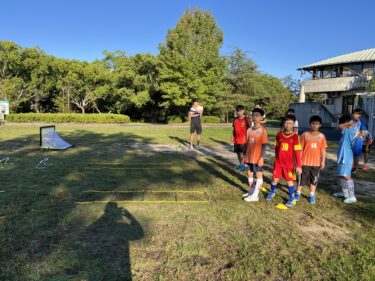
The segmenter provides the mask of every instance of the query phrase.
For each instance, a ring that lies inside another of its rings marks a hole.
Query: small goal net
[[[64,150],[69,148],[73,146],[62,139],[58,134],[55,129],[55,126],[43,126],[45,127],[40,127],[40,147],[43,149]]]

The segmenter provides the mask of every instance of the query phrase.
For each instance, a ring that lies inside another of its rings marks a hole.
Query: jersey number
[[[311,148],[316,149],[317,147],[317,143],[311,143]]]
[[[287,143],[282,143],[282,148],[281,146],[282,151],[288,151],[289,147],[289,144]]]

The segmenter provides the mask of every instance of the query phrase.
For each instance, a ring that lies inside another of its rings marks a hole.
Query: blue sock
[[[271,191],[272,193],[276,193],[277,184],[273,185],[275,184],[271,184]]]
[[[290,200],[293,200],[294,199],[294,195],[295,189],[294,185],[288,187],[289,190]]]

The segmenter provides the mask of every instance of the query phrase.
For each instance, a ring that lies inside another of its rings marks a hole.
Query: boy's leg
[[[271,185],[271,192],[268,193],[266,199],[267,200],[272,200],[276,193],[277,186],[279,179],[280,178],[273,178]]]
[[[249,191],[247,193],[243,194],[243,197],[247,197],[251,195],[253,192],[252,188],[253,186],[254,179],[253,178],[253,168],[251,164],[247,164],[249,165],[249,169],[247,173],[248,173],[248,177]]]
[[[245,201],[251,202],[252,201],[259,201],[259,192],[261,187],[263,183],[263,179],[261,170],[259,171],[260,170],[256,171],[256,184],[254,189],[252,193],[249,197],[245,198]]]
[[[301,193],[302,191],[302,187],[309,184],[310,172],[309,166],[302,166],[302,173],[303,174],[299,175],[298,174],[299,180],[297,183],[297,191],[295,194],[295,200],[298,201],[300,200]]]
[[[356,201],[356,200],[354,192],[354,182],[352,178],[350,177],[345,178],[348,190],[348,196],[344,201],[344,203],[355,203]]]

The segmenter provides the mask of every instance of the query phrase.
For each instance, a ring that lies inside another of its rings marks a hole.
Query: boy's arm
[[[351,121],[349,121],[345,123],[339,124],[338,127],[340,130],[344,130],[342,129],[350,127],[353,123],[352,119]]]
[[[326,153],[326,149],[324,146],[321,150],[321,162],[320,169],[324,169],[325,167]]]

